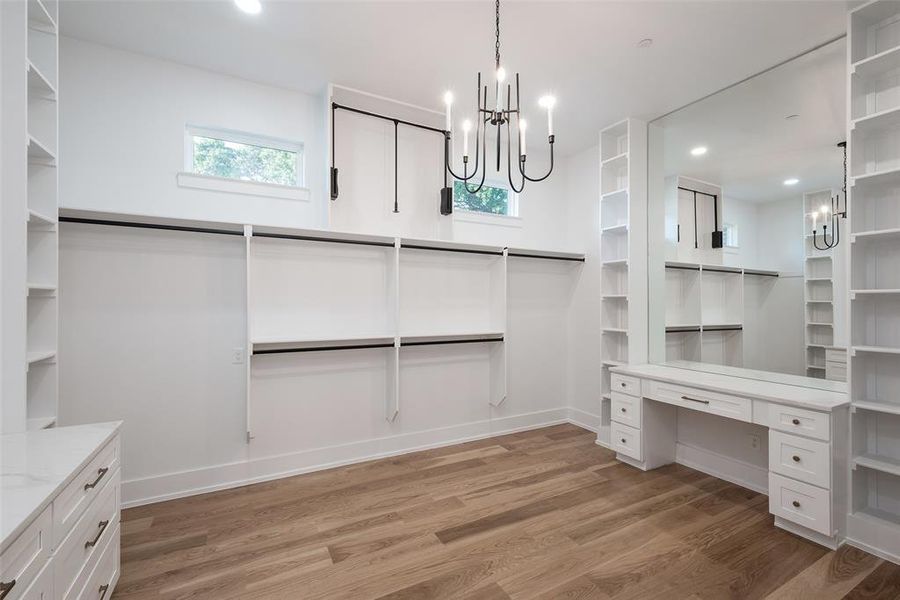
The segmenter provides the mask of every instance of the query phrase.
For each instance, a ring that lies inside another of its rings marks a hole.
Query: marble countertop
[[[0,436],[0,458],[2,465],[0,472],[0,552],[6,549],[24,529],[51,501],[53,497],[79,473],[96,454],[119,430],[122,421],[55,428],[4,435]]]
[[[717,373],[711,373],[655,364],[643,364],[641,365],[625,365],[612,368],[611,372],[700,388],[708,390],[820,411],[829,411],[849,404],[848,393],[772,382]]]

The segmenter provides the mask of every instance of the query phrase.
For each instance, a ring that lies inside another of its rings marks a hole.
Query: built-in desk
[[[676,461],[676,429],[678,408],[692,410],[767,427],[769,432],[768,485],[770,512],[774,513],[776,525],[829,547],[835,548],[843,541],[846,510],[847,434],[849,401],[846,393],[672,367],[647,364],[611,368],[611,445],[620,460],[644,470],[653,469]]]

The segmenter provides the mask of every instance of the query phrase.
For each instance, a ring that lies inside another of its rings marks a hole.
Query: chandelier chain
[[[496,12],[495,30],[496,34],[495,49],[495,65],[498,70],[500,66],[500,1],[496,0],[495,4]]]

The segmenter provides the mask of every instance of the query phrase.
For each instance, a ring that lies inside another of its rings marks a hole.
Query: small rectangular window
[[[303,186],[302,169],[302,144],[237,132],[187,127],[187,169],[194,174],[237,180],[296,187]]]
[[[723,246],[730,248],[739,248],[738,229],[736,225],[729,223],[724,223],[723,230]]]
[[[518,196],[506,186],[499,184],[491,184],[485,183],[477,193],[472,194],[466,188],[465,182],[457,180],[454,183],[454,209],[492,215],[511,216],[518,216]],[[478,186],[470,182],[469,187],[473,188]]]

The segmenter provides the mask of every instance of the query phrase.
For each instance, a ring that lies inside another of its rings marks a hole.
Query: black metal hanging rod
[[[690,270],[695,271],[699,271],[700,269],[699,265],[694,266],[686,265],[676,265],[666,264],[665,267],[667,269]]]
[[[698,326],[671,326],[666,328],[666,333],[696,333],[701,331],[701,328]]]
[[[179,231],[237,236],[243,236],[243,231],[239,231],[223,229],[160,224],[123,221],[69,217],[60,216],[58,220],[62,222],[124,227],[148,229],[153,229],[173,231]]]
[[[295,348],[283,348],[254,350],[252,354],[257,355],[310,352],[335,351],[366,349],[393,348],[394,343],[375,343],[371,344],[336,345]],[[478,343],[503,342],[505,337],[498,337],[496,338],[487,338],[452,340],[434,340],[410,342],[401,342],[400,346],[405,347],[439,345],[448,345]]]
[[[403,125],[439,133],[443,135],[447,132],[443,129],[401,119],[386,115],[360,109],[336,103],[332,103],[332,107],[337,110],[342,110],[376,118],[387,121]]]
[[[509,252],[508,257],[527,258],[537,259],[558,260],[563,261],[586,262],[584,257],[549,256],[524,253],[517,253]]]
[[[757,276],[766,277],[772,277],[776,278],[780,277],[780,274],[776,272],[768,272],[751,270],[745,269],[744,272],[745,275]]]
[[[705,332],[711,332],[734,331],[742,331],[743,327],[739,325],[733,326],[711,326],[707,327],[705,326],[701,329]]]
[[[252,237],[258,237],[280,239],[334,243],[383,247],[392,247],[395,245],[391,242],[381,241],[371,241],[321,237],[288,234],[268,233],[260,233],[254,232]]]
[[[703,266],[703,271],[731,274],[740,275],[742,270],[736,270],[721,268],[707,267]]]
[[[401,248],[432,251],[476,254],[491,255],[502,255],[502,250],[482,250],[463,248],[439,247],[421,245],[411,244],[403,244],[401,241]]]

